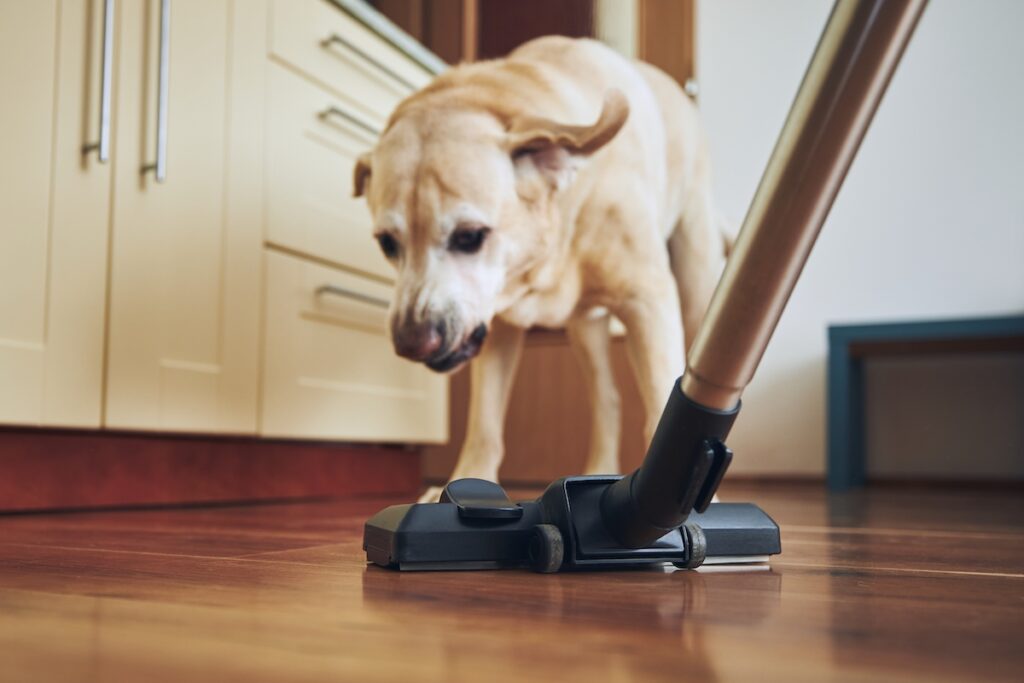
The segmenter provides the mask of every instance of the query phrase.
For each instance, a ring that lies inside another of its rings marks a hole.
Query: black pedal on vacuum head
[[[440,498],[440,503],[450,503],[455,505],[461,518],[470,519],[517,519],[523,516],[522,508],[510,500],[504,490],[496,483],[480,479],[468,478],[453,481],[446,486]]]

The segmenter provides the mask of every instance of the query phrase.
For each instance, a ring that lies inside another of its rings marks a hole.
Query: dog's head
[[[558,235],[556,197],[570,186],[583,160],[611,141],[625,122],[630,108],[624,96],[616,90],[606,96],[599,118],[593,125],[574,126],[534,117],[516,116],[503,123],[488,107],[459,105],[440,97],[413,98],[397,111],[374,151],[358,159],[354,175],[354,195],[366,195],[374,222],[374,235],[384,254],[397,269],[397,286],[389,317],[396,353],[442,372],[457,368],[480,351],[493,316],[512,303],[506,289],[541,259]]]

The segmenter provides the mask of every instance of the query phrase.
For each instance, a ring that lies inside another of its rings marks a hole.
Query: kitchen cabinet
[[[11,96],[0,110],[4,148],[0,169],[0,423],[374,442],[440,442],[447,436],[447,379],[393,356],[386,332],[385,305],[391,295],[393,273],[373,243],[369,211],[349,194],[355,156],[373,145],[392,106],[432,77],[427,67],[381,36],[368,6],[347,0],[56,0],[33,2],[0,0],[0,87]]]
[[[263,384],[260,432],[266,436],[290,436],[401,443],[441,443],[448,438],[448,379],[394,355],[387,330],[387,308],[392,292],[394,272],[372,237],[372,221],[364,200],[350,195],[356,157],[373,146],[390,112],[408,93],[430,81],[430,74],[330,3],[319,0],[277,0],[271,7],[272,26],[266,86],[266,228]]]

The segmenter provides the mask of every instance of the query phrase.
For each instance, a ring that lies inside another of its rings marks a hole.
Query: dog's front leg
[[[522,348],[524,330],[494,318],[488,338],[479,356],[470,363],[470,394],[466,436],[451,479],[478,478],[497,481],[499,468],[504,454],[503,429],[508,402]],[[430,487],[421,498],[419,502],[437,502],[441,492],[441,487]]]
[[[591,402],[591,425],[589,450],[584,473],[590,475],[619,473],[618,453],[621,424],[620,398],[611,363],[610,330],[610,316],[605,314],[594,318],[584,316],[570,321],[567,327],[568,338],[581,367]]]

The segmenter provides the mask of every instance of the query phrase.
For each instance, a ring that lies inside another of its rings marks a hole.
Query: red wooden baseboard
[[[0,434],[0,512],[31,510],[250,501],[360,495],[414,495],[420,486],[420,452],[406,448],[273,440],[59,430],[1,429]]]

